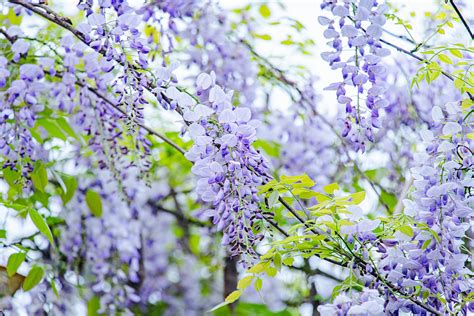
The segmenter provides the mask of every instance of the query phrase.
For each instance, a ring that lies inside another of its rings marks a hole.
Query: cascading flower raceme
[[[2,152],[2,168],[20,171],[23,177],[25,190],[32,185],[27,174],[33,170],[34,162],[39,159],[43,159],[47,156],[46,152],[34,139],[30,129],[34,127],[39,113],[44,110],[43,98],[47,98],[47,93],[51,84],[42,81],[46,73],[39,65],[26,63],[18,64],[19,59],[28,55],[29,44],[18,38],[11,46],[11,51],[15,55],[9,60],[4,57],[0,57],[0,86],[5,89],[0,90],[0,148]],[[12,28],[8,32],[13,35],[21,35],[20,29]]]
[[[459,102],[451,102],[442,107],[435,106],[432,111],[433,129],[422,134],[427,152],[418,154],[415,158],[419,165],[412,169],[415,190],[410,200],[405,200],[405,213],[413,217],[419,229],[414,233],[414,237],[389,250],[380,262],[379,268],[387,273],[387,279],[412,291],[417,286],[421,286],[422,290],[429,294],[428,301],[430,305],[447,313],[455,313],[455,305],[450,305],[447,310],[438,293],[445,299],[452,302],[458,302],[462,294],[472,292],[474,286],[468,281],[469,269],[463,268],[468,256],[462,252],[462,240],[469,228],[469,221],[472,220],[473,198],[471,191],[472,186],[473,154],[474,143],[467,135],[472,132],[472,120],[464,121]],[[388,312],[403,309],[416,313],[423,313],[419,307],[389,295]],[[462,312],[467,313],[467,306],[462,306]],[[439,164],[443,168],[436,168]]]
[[[335,50],[322,53],[323,59],[329,63],[332,69],[340,69],[343,81],[330,84],[326,89],[336,91],[338,103],[345,105],[346,117],[341,135],[348,138],[353,145],[355,150],[364,152],[366,147],[366,140],[374,142],[374,129],[381,128],[380,115],[380,110],[386,107],[387,102],[383,96],[386,89],[382,79],[386,69],[381,63],[382,58],[390,54],[389,50],[381,46],[380,39],[382,32],[382,28],[386,20],[384,13],[388,7],[373,0],[351,1],[347,0],[341,1],[325,1],[321,3],[321,8],[331,12],[331,17],[320,16],[318,21],[327,28],[324,33],[325,38],[329,40],[328,45]],[[347,46],[351,52],[348,58],[343,52]]]
[[[244,107],[233,107],[231,102],[232,91],[226,92],[219,86],[215,84],[215,75],[203,73],[198,76],[196,84],[199,92],[199,104],[192,107],[190,102],[180,102],[189,106],[184,113],[183,118],[190,124],[187,128],[190,137],[194,142],[193,147],[186,153],[186,157],[195,164],[191,171],[199,177],[196,190],[201,200],[211,205],[212,209],[207,212],[218,229],[224,232],[223,245],[230,245],[230,250],[233,255],[244,253],[254,255],[253,245],[264,236],[254,233],[252,227],[256,221],[262,219],[262,213],[259,207],[260,200],[257,195],[258,187],[268,180],[268,165],[264,157],[251,146],[256,138],[256,129],[260,122],[251,119],[251,111]],[[167,94],[174,99],[190,99],[187,95],[174,89],[168,89]]]
[[[358,225],[346,226],[340,231],[348,235],[348,241],[354,244],[354,250],[361,248],[365,258],[373,251],[371,247],[380,255],[377,261],[377,268],[383,278],[407,294],[418,292],[428,305],[443,313],[460,313],[465,314],[473,308],[472,304],[460,304],[464,296],[473,291],[473,284],[469,280],[470,270],[464,266],[469,257],[463,250],[463,241],[470,227],[474,199],[472,194],[473,164],[473,152],[474,144],[472,139],[473,121],[469,117],[465,118],[461,110],[461,102],[453,102],[432,108],[432,129],[421,131],[426,151],[415,154],[414,158],[417,163],[411,173],[414,180],[411,198],[404,200],[404,213],[415,221],[412,236],[399,232],[395,232],[395,240],[378,240],[373,231],[381,221],[362,220]],[[398,296],[388,289],[380,290],[385,285],[369,273],[375,268],[369,265],[362,270],[360,266],[354,266],[354,270],[368,287],[379,290],[384,300],[384,313],[407,312],[416,315],[426,315],[426,311],[412,301]],[[351,298],[345,297],[336,299],[332,305],[322,307],[322,310],[347,313],[349,308],[358,301],[357,295]],[[359,243],[353,243],[356,238]]]

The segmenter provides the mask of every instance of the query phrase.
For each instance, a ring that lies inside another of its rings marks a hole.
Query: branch
[[[89,42],[86,39],[83,34],[73,27],[71,20],[58,14],[46,6],[39,4],[34,4],[27,2],[24,0],[8,0],[8,2],[19,5],[39,15],[53,23],[69,31],[76,37],[91,49],[106,57],[106,51],[103,47],[98,51],[91,47]],[[117,57],[113,56],[113,60],[123,67],[131,70],[136,78],[140,80],[140,68],[135,65],[130,63],[126,60],[124,61]],[[148,83],[144,85],[145,89],[154,95],[156,94],[152,91],[158,87]],[[162,92],[160,92],[160,95],[168,104],[172,101]],[[175,110],[182,116],[183,112],[178,104]]]
[[[454,0],[449,0],[450,3],[454,9],[459,18],[469,34],[472,40],[474,39],[474,35],[469,26],[467,22],[464,18],[462,14],[455,3],[454,4]]]
[[[308,268],[305,266],[301,267],[295,266],[287,266],[291,269],[304,272],[304,273],[310,275],[308,276],[313,276],[318,275],[331,279],[338,282],[343,282],[344,280],[343,278],[339,278],[333,275],[318,268],[314,269]]]
[[[211,225],[207,222],[200,221],[196,219],[189,217],[188,217],[183,214],[181,214],[172,210],[170,210],[158,204],[155,204],[150,201],[149,200],[148,205],[149,205],[157,211],[173,215],[175,218],[183,222],[186,222],[193,225],[201,227],[211,227]]]
[[[184,155],[185,154],[185,150],[175,143],[170,139],[161,133],[156,131],[144,124],[140,122],[135,118],[132,118],[133,122],[143,129],[147,131],[148,133],[156,136],[174,148],[179,152]],[[87,88],[91,92],[111,106],[122,114],[127,116],[127,113],[115,103],[102,94],[96,89],[85,84],[79,81],[75,83],[79,86]]]
[[[170,139],[161,133],[156,131],[144,124],[139,121],[135,118],[132,118],[132,120],[136,125],[145,130],[150,134],[154,135],[162,140],[174,148],[183,155],[186,151]],[[118,111],[125,116],[128,114],[121,108],[120,109],[120,104],[117,104],[104,95],[95,88],[91,87],[86,82],[76,81],[76,85],[83,88],[87,88],[91,92],[101,99],[113,108]],[[9,36],[7,32],[0,27],[0,34],[4,35],[7,40],[11,43],[15,42],[17,38]],[[63,78],[61,73],[56,73],[55,76],[59,78]],[[49,48],[52,49],[46,42],[41,42],[45,45],[48,45]],[[36,40],[35,38],[31,40]]]
[[[9,36],[7,32],[2,28],[0,28],[0,33],[12,44],[16,41],[16,37]]]
[[[429,62],[425,59],[417,55],[412,52],[405,49],[381,38],[380,37],[379,41],[397,50],[398,51],[403,53],[425,64],[429,64]],[[454,81],[454,80],[453,76],[446,72],[442,70],[440,72],[447,78],[452,81]],[[471,93],[467,92],[468,95],[470,99],[474,101],[474,97]],[[366,32],[365,28],[360,28],[364,31],[365,34]]]

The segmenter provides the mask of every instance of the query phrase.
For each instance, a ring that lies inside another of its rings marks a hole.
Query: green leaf
[[[431,240],[429,239],[425,240],[425,241],[422,246],[422,250],[424,250],[431,244]]]
[[[39,284],[43,277],[44,273],[44,269],[38,266],[33,266],[23,283],[23,289],[25,292],[30,290],[34,288],[37,284]]]
[[[0,239],[2,239],[6,238],[7,235],[6,230],[2,229],[0,231]]]
[[[390,209],[392,212],[393,210],[393,209],[397,204],[398,201],[397,196],[384,190],[382,190],[380,197],[381,201],[387,205]]]
[[[20,25],[22,20],[23,15],[16,15],[16,14],[13,8],[10,8],[7,15],[0,14],[0,21],[2,25],[7,25],[7,23],[3,21],[8,20],[11,25]]]
[[[74,177],[66,175],[62,175],[61,178],[66,188],[66,192],[65,193],[62,187],[61,190],[61,198],[64,204],[66,204],[71,200],[75,193],[77,189],[78,185],[77,181]]]
[[[274,206],[277,202],[279,197],[279,195],[278,191],[272,191],[268,199],[268,205],[270,208]]]
[[[254,286],[256,291],[259,292],[260,292],[261,288],[262,290],[263,282],[261,278],[257,278],[257,280],[255,282]]]
[[[92,214],[97,217],[101,217],[102,215],[102,202],[99,193],[89,189],[86,193],[86,202]]]
[[[44,234],[51,244],[51,245],[55,246],[53,236],[50,229],[42,215],[41,215],[34,209],[29,209],[29,214],[31,219],[35,225],[42,234]]]
[[[60,117],[55,120],[57,124],[61,129],[63,131],[71,137],[76,139],[78,138],[74,130],[70,125],[66,119],[62,117]]]
[[[282,263],[282,259],[280,254],[281,253],[277,252],[274,257],[274,263],[275,267],[279,272],[281,269]]]
[[[231,293],[225,298],[225,302],[229,304],[233,303],[234,302],[239,299],[242,293],[240,290],[236,290]]]
[[[439,54],[438,57],[440,61],[448,64],[453,64],[452,60],[445,54]]]
[[[254,278],[254,276],[246,276],[239,280],[239,281],[237,285],[237,289],[242,290],[248,287],[252,282]]]
[[[12,277],[17,271],[20,266],[24,261],[26,259],[26,255],[23,251],[19,253],[15,253],[11,255],[10,256],[7,263],[7,273],[9,277]]]
[[[273,266],[272,268],[271,266],[267,268],[266,271],[267,275],[271,277],[275,277],[277,275],[277,271]]]
[[[289,176],[282,175],[280,181],[283,184],[287,184],[291,185],[296,188],[299,187],[313,187],[315,184],[313,180],[306,174],[301,174],[303,175]]]
[[[280,155],[280,149],[281,145],[276,142],[263,140],[256,140],[253,144],[254,148],[261,149],[270,156],[275,157],[279,157]]]
[[[94,296],[88,301],[87,306],[87,316],[99,316],[98,311],[100,308],[100,301],[99,297],[95,296]]]
[[[260,34],[254,33],[254,36],[263,40],[266,40],[267,41],[272,39],[271,35],[267,34]]]
[[[450,53],[456,57],[461,58],[463,58],[463,56],[461,52],[457,49],[450,49],[450,51],[449,49]]]
[[[67,138],[62,130],[60,129],[55,120],[43,118],[41,118],[37,120],[37,125],[42,127],[47,131],[49,136],[51,137],[58,138],[64,141],[67,139]]]
[[[336,190],[339,190],[339,185],[337,183],[334,183],[324,186],[323,190],[327,193],[329,194],[333,194]]]
[[[260,5],[259,11],[262,17],[266,18],[266,19],[270,17],[271,16],[271,12],[267,5],[265,4],[261,4],[263,5]]]
[[[402,233],[412,238],[414,236],[414,232],[412,228],[410,226],[406,225],[402,226],[397,229]]]
[[[22,192],[21,176],[20,172],[7,167],[8,168],[3,169],[3,177],[11,189],[17,192]]]
[[[45,188],[48,183],[48,178],[46,169],[44,165],[41,161],[37,161],[34,168],[33,172],[30,175],[32,181],[35,188],[43,193]]]
[[[55,294],[56,298],[60,299],[59,298],[59,293],[55,284],[55,282],[53,278],[50,283],[54,294]]]
[[[365,191],[363,191],[355,193],[350,196],[351,198],[351,203],[355,204],[356,205],[361,203],[365,198]]]
[[[262,272],[266,270],[269,265],[269,262],[260,262],[258,263],[252,267],[246,272],[251,273],[257,274]]]
[[[287,266],[292,266],[294,261],[294,258],[292,257],[287,257],[289,258],[285,258],[283,261],[283,264]]]

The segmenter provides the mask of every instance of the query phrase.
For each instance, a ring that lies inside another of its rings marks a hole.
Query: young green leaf
[[[257,280],[255,282],[254,286],[256,291],[259,292],[260,292],[261,288],[262,290],[263,282],[261,278],[257,278]]]
[[[13,276],[17,271],[20,266],[24,261],[27,255],[23,252],[19,252],[21,253],[15,253],[11,255],[10,256],[7,263],[7,273],[9,277]]]
[[[100,308],[100,301],[99,297],[95,296],[94,296],[88,301],[87,306],[87,316],[99,316],[98,311]]]
[[[438,57],[440,61],[448,64],[453,64],[452,60],[445,54],[439,54]]]
[[[242,290],[248,287],[252,282],[254,278],[254,276],[245,276],[238,282],[237,289]]]
[[[282,259],[280,254],[281,253],[277,252],[274,257],[274,263],[275,267],[279,272],[281,269],[282,263]]]
[[[35,188],[43,193],[45,188],[48,183],[48,178],[46,169],[44,165],[41,161],[37,161],[37,163],[36,163],[33,171],[30,175],[32,181]]]
[[[36,285],[40,283],[43,277],[44,273],[44,269],[38,266],[33,266],[23,283],[23,289],[25,292],[30,290],[34,288]]]
[[[279,195],[278,191],[274,190],[276,191],[272,191],[268,199],[268,205],[269,207],[273,207],[277,202],[279,197]]]
[[[102,215],[102,202],[99,193],[89,189],[86,193],[86,202],[92,214],[97,217],[101,217]]]
[[[60,299],[59,298],[59,293],[56,286],[54,279],[52,279],[50,283],[54,294],[55,294],[56,298]]]
[[[61,198],[64,204],[68,203],[72,198],[74,196],[76,189],[77,191],[78,184],[75,178],[71,176],[63,175],[61,178],[66,188],[66,193],[61,187]]]
[[[259,11],[262,17],[266,18],[266,19],[270,17],[271,16],[271,12],[270,10],[266,4],[262,4],[259,9]]]
[[[450,49],[450,51],[449,49],[450,53],[456,57],[461,58],[463,58],[463,56],[461,52],[457,49]]]
[[[230,304],[231,303],[232,303],[239,299],[242,293],[240,290],[236,290],[231,293],[225,298],[225,302]]]
[[[339,185],[337,183],[334,183],[324,186],[323,190],[327,193],[329,194],[333,194],[335,191],[339,189]]]
[[[397,229],[402,233],[410,237],[413,237],[414,236],[414,232],[413,230],[410,226],[406,225],[402,226]]]
[[[55,243],[50,229],[42,215],[41,215],[34,209],[29,209],[28,213],[29,213],[31,219],[40,232],[45,235],[53,247],[55,246]]]

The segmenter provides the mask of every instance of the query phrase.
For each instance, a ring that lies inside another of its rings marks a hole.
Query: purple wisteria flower
[[[381,63],[382,58],[390,54],[389,50],[381,46],[380,39],[382,32],[382,27],[385,23],[386,19],[384,15],[387,6],[374,0],[352,1],[328,1],[324,0],[321,5],[322,9],[329,11],[333,14],[330,18],[322,16],[318,19],[321,24],[327,27],[324,33],[325,38],[329,40],[328,45],[335,50],[322,53],[323,59],[329,63],[332,69],[340,69],[343,81],[332,84],[325,89],[330,90],[335,90],[338,102],[345,105],[346,117],[343,128],[342,135],[350,140],[356,151],[365,151],[366,141],[374,142],[374,130],[381,127],[379,111],[386,107],[388,103],[383,96],[386,89],[382,78],[386,71],[385,67]],[[343,51],[347,46],[351,52],[347,59]]]
[[[212,218],[213,223],[217,225],[217,229],[224,232],[223,244],[230,246],[231,253],[235,255],[243,253],[255,254],[253,247],[263,236],[259,234],[255,235],[252,230],[253,223],[263,218],[259,206],[260,199],[257,195],[257,187],[263,184],[268,178],[267,172],[268,165],[264,158],[259,152],[251,147],[256,138],[256,128],[260,122],[251,119],[251,111],[244,107],[233,107],[231,102],[232,92],[226,92],[219,86],[214,83],[214,75],[202,74],[197,79],[197,88],[200,92],[199,104],[193,106],[187,95],[172,88],[167,90],[167,95],[173,99],[182,100],[179,104],[187,106],[183,116],[190,124],[187,129],[190,138],[194,141],[194,146],[184,155],[195,164],[191,170],[198,178],[196,191],[201,200],[209,204],[210,208],[206,214]]]

